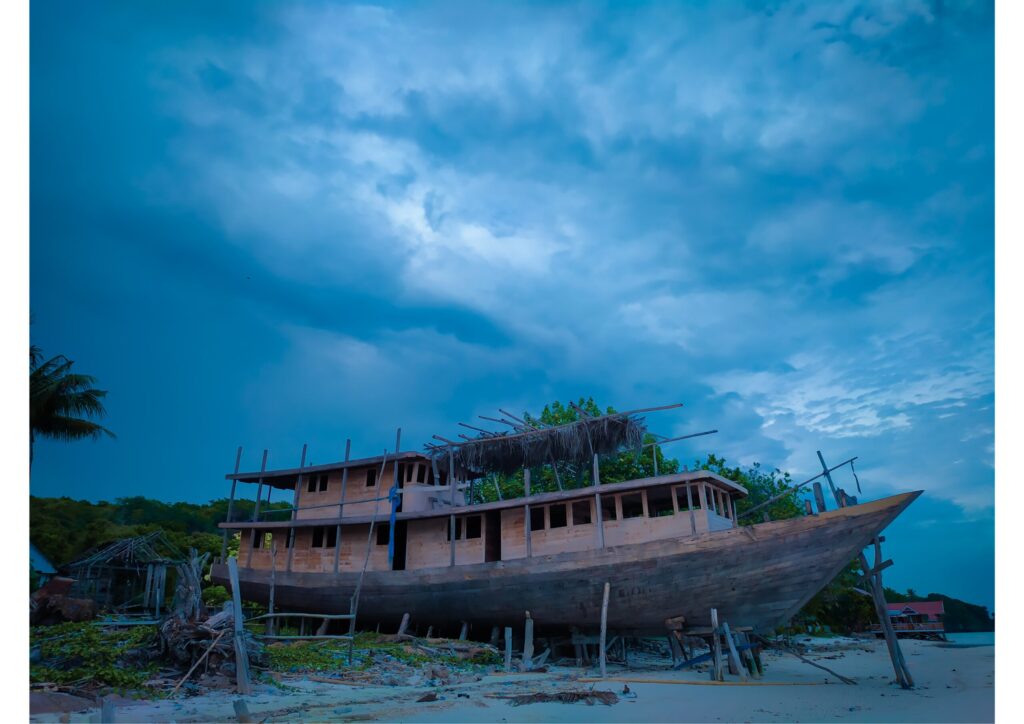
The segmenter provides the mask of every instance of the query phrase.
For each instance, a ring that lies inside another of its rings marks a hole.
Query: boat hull
[[[360,628],[395,626],[407,611],[418,624],[433,625],[438,632],[467,623],[475,625],[478,635],[496,625],[515,625],[530,611],[539,630],[598,626],[604,582],[612,584],[607,623],[614,630],[653,634],[665,632],[665,618],[683,616],[689,626],[710,626],[710,608],[717,608],[722,621],[761,628],[784,624],[919,495],[918,491],[823,513],[686,537],[525,559],[407,571],[367,571],[363,580],[358,615]],[[346,613],[360,574],[277,571],[274,578],[276,608],[280,611]],[[240,588],[244,599],[265,602],[269,599],[270,570],[239,568]],[[211,574],[217,583],[227,584],[227,567],[218,563]]]

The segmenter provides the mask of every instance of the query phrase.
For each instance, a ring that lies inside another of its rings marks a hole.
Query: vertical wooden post
[[[524,644],[522,660],[522,665],[523,671],[527,671],[531,669],[534,650],[533,633],[534,635],[534,623],[529,611],[526,611],[526,617],[524,627]]]
[[[713,665],[711,672],[711,680],[724,681],[724,675],[722,665],[722,656],[721,643],[719,635],[719,628],[718,613],[716,608],[711,608],[712,647]]]
[[[468,623],[463,620],[458,640],[466,640],[468,635]]]
[[[505,652],[504,665],[504,669],[507,673],[511,671],[512,653],[512,627],[505,627],[504,630]]]
[[[238,693],[245,695],[250,694],[248,656],[244,638],[243,619],[237,563],[236,557],[230,557],[228,561],[229,576],[232,592],[234,627],[234,644],[236,664],[236,678]]]
[[[397,428],[393,479],[393,485],[389,495],[391,499],[391,510],[389,520],[388,565],[388,570],[393,569],[395,534],[397,507],[399,503],[399,480],[398,476],[401,428]]]
[[[524,509],[524,524],[526,555],[528,557],[532,557],[532,541],[531,518],[531,509],[529,504],[531,479],[530,478],[530,468],[524,468],[524,491],[526,502]]]
[[[605,536],[602,506],[600,492],[595,493],[596,515],[599,544],[600,548],[605,548]],[[593,456],[593,480],[595,488],[599,488],[600,484],[600,478],[599,459],[596,453]]]
[[[275,611],[276,566],[276,558],[277,550],[276,541],[273,541],[271,545],[272,569],[271,567],[270,583],[268,601],[268,613],[272,615]],[[268,618],[266,623],[265,632],[268,635],[273,635],[274,631],[274,618]]]
[[[805,515],[815,515],[810,499],[804,499]]]
[[[652,444],[653,467],[653,471],[654,477],[658,477],[659,473],[658,464],[658,444]]]
[[[819,513],[823,513],[827,511],[825,500],[822,487],[819,482],[813,482],[813,493]]]
[[[601,615],[599,660],[600,664],[600,674],[603,679],[606,675],[606,650],[607,628],[607,615],[610,587],[610,583],[605,581],[603,592]]]
[[[344,509],[349,469],[347,465],[350,459],[351,443],[351,439],[346,439],[345,452],[344,460],[346,465],[343,469],[341,484],[338,518],[339,516],[339,522],[336,527],[334,565],[334,572],[338,574],[340,566],[340,554],[342,531],[342,527],[340,520],[344,515]]]
[[[739,675],[741,681],[746,681],[747,677],[743,669],[742,663],[738,654],[734,639],[727,622],[722,622],[723,633],[727,643],[729,655],[730,670],[735,669],[735,673]]]
[[[263,453],[259,481],[259,485],[254,509],[251,522],[256,523],[258,519],[260,504],[263,482],[263,474],[266,469],[268,450],[264,449]],[[247,568],[251,565],[253,550],[257,533],[255,525],[250,532],[250,544],[247,556]]]
[[[228,505],[226,522],[230,523],[232,521],[235,495],[237,483],[237,479],[232,479],[231,491]],[[221,553],[221,561],[226,561],[227,553],[227,544],[229,531],[226,527],[223,532],[222,548]],[[234,469],[234,475],[238,474],[240,467],[240,460],[242,453],[242,446],[238,446],[236,453],[236,459]]]
[[[839,504],[839,498],[829,470],[823,458],[821,451],[817,451],[817,455],[822,466],[823,467],[824,475],[829,485],[834,498],[836,499],[837,504]]]
[[[404,613],[397,632],[397,635],[400,636],[404,634],[409,624],[410,620],[410,613]]]
[[[696,534],[695,514],[693,508],[692,487],[688,482],[685,487],[686,489],[687,502],[689,511],[689,515],[691,526],[691,534]]]
[[[308,446],[308,444],[303,444],[300,460],[299,472],[297,479],[293,501],[291,521],[297,520],[298,510],[301,498],[301,489],[304,482],[302,472],[305,466]],[[297,530],[295,526],[288,528],[286,545],[288,552],[286,570],[290,572],[292,569],[294,552],[297,536]]]
[[[456,479],[454,461],[454,447],[449,445],[449,463],[447,481],[452,491],[449,496],[450,500],[450,507],[454,508],[454,488]],[[450,566],[454,566],[456,558],[456,521],[454,513],[451,513],[449,517],[450,549]]]

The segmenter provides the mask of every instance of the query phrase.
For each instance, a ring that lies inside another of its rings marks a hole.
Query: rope
[[[854,477],[857,487],[858,493],[861,493],[861,487],[858,476],[857,476],[853,461],[852,460],[850,464],[851,468],[851,471]]]

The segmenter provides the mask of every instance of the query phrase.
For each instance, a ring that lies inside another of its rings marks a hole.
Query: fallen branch
[[[844,683],[850,685],[857,685],[856,681],[847,677],[843,676],[832,670],[805,657],[788,647],[780,644],[771,642],[761,636],[754,634],[765,646],[783,651],[795,656],[806,663],[829,673]]]
[[[170,696],[174,696],[180,688],[196,669],[207,657],[211,652],[219,641],[229,629],[223,629],[210,644],[206,650],[202,655],[192,666],[185,675],[174,688],[170,694]]]

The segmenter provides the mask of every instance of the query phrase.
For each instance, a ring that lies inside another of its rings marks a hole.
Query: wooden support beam
[[[813,508],[811,501],[808,499],[804,499],[805,515],[816,515]]]
[[[815,500],[819,513],[823,513],[827,511],[826,503],[824,498],[822,486],[819,482],[815,482],[813,486],[813,492]]]
[[[454,566],[456,557],[456,522],[454,514],[449,515],[450,557],[450,566]],[[454,507],[454,499],[455,477],[454,454],[453,449],[449,446],[449,464],[447,474],[447,482],[451,491],[450,496],[451,505]]]
[[[399,466],[398,461],[398,457],[400,452],[401,428],[397,428],[396,433],[395,459],[393,466],[393,485],[389,495],[391,498],[391,509],[389,519],[388,562],[388,569],[393,570],[395,535],[397,509],[400,499],[397,493],[399,486],[398,470]]]
[[[719,633],[719,628],[718,613],[716,608],[710,608],[711,613],[712,639],[711,645],[713,661],[713,666],[710,673],[711,679],[715,681],[723,681],[724,679],[721,643]]]
[[[276,540],[271,545],[271,552],[272,564],[270,577],[268,601],[268,613],[272,615],[275,611],[276,566],[276,561],[277,551]],[[274,619],[269,616],[266,623],[265,632],[269,636],[275,634],[274,627]]]
[[[531,509],[529,504],[530,490],[530,468],[524,468],[524,491],[526,503],[524,506],[524,525],[526,554],[527,558],[532,557],[532,542],[531,519]]]
[[[603,513],[600,493],[595,493],[595,507],[599,547],[605,549],[605,535]],[[599,459],[596,453],[593,456],[593,480],[595,489],[600,488],[600,478]]]
[[[729,627],[728,623],[723,621],[722,626],[723,634],[727,643],[729,654],[730,668],[735,668],[736,672],[739,676],[741,681],[746,681],[747,677],[745,673],[739,657],[736,645]]]
[[[529,611],[526,611],[526,616],[524,626],[524,643],[522,659],[522,667],[523,671],[527,671],[531,670],[533,664],[534,646],[534,621],[531,616]]]
[[[816,452],[823,469],[823,474],[827,481],[834,498],[836,499],[837,505],[842,505],[840,498],[837,493],[837,490],[831,477],[831,472],[828,467],[823,458],[821,451],[820,450]]]
[[[512,666],[512,627],[504,627],[504,634],[505,647],[504,656],[504,670],[507,672],[511,672]]]
[[[605,582],[603,590],[603,594],[601,611],[600,640],[599,660],[600,664],[600,674],[602,678],[606,677],[606,660],[607,616],[610,588],[610,582]]]
[[[398,636],[405,634],[409,624],[410,620],[410,613],[404,613],[399,627],[397,633]]]
[[[232,591],[235,660],[236,666],[236,679],[238,694],[249,695],[251,691],[249,676],[249,668],[248,655],[244,637],[243,618],[237,562],[237,558],[231,556],[228,560],[229,579]]]
[[[268,450],[264,449],[262,458],[256,502],[252,517],[252,522],[256,522],[258,518],[263,484],[263,475],[266,469]],[[257,532],[255,526],[250,532],[250,544],[246,564],[248,568],[251,564],[252,558]]]
[[[459,635],[458,640],[466,640],[468,635],[468,623],[463,620]]]
[[[334,567],[334,572],[338,574],[340,567],[340,556],[342,532],[342,527],[340,521],[336,528],[335,544]],[[339,504],[339,518],[344,517],[344,508],[347,486],[347,481],[349,469],[346,465],[342,473],[342,477]],[[346,464],[350,460],[351,446],[351,439],[346,439],[344,460]]]
[[[227,513],[227,522],[232,522],[235,496],[237,483],[237,479],[232,479],[231,491],[229,501]],[[223,536],[221,554],[221,561],[225,561],[227,557],[228,528],[223,531]],[[236,453],[236,459],[234,467],[234,474],[237,475],[240,468],[240,461],[242,453],[242,446],[238,446]],[[148,598],[148,583],[147,585],[147,600]],[[144,607],[148,604],[144,600]]]

